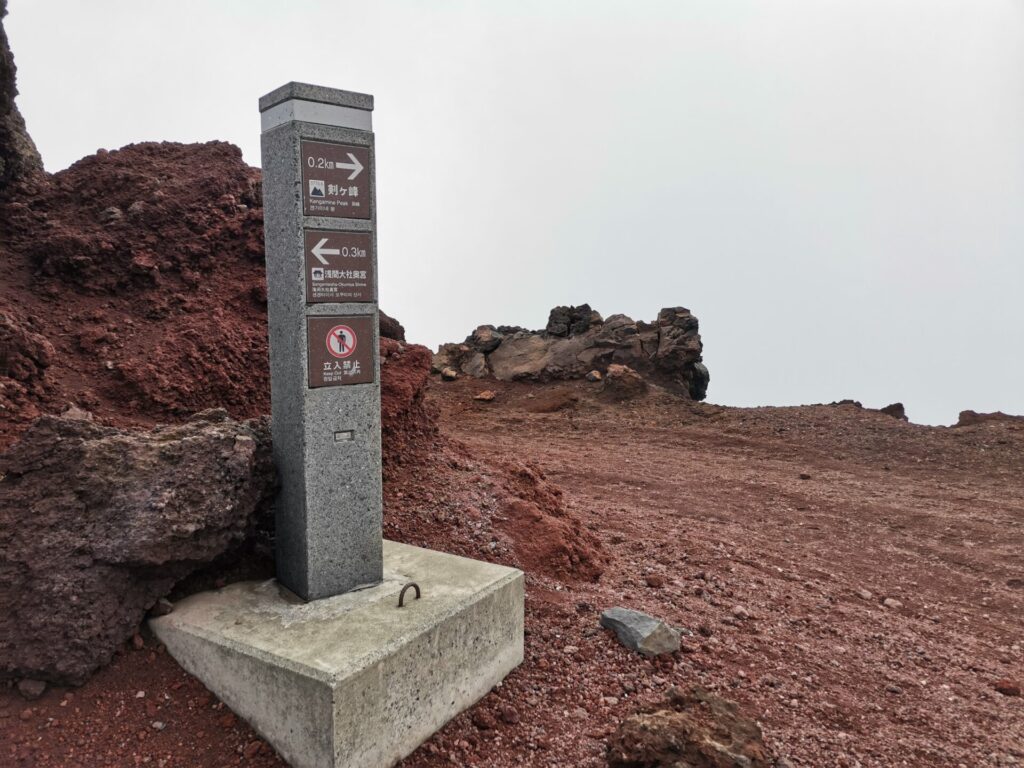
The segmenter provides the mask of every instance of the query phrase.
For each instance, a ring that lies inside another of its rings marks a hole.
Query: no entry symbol
[[[340,358],[346,358],[351,356],[355,351],[357,344],[357,337],[354,331],[348,325],[336,325],[329,330],[326,340],[328,351],[333,357]]]

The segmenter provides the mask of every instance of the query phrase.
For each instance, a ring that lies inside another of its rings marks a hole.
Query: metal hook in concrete
[[[404,606],[404,597],[406,592],[411,588],[415,589],[415,599],[420,599],[421,595],[420,587],[414,582],[410,582],[402,588],[399,598],[398,607],[401,608]]]

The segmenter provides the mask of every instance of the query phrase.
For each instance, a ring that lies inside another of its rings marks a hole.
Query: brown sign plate
[[[309,388],[374,382],[374,364],[377,352],[374,334],[374,319],[372,315],[353,316],[325,316],[307,317],[308,369]]]
[[[364,232],[341,232],[308,229],[304,231],[306,303],[374,302],[373,245],[372,233]]]
[[[363,219],[370,219],[370,152],[367,146],[339,144],[306,140],[300,141],[304,214],[308,216],[321,216]]]

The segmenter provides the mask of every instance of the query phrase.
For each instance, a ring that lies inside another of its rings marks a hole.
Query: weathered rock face
[[[222,411],[204,411],[185,424],[134,433],[96,424],[78,414],[42,417],[0,459],[0,648],[0,677],[27,677],[77,685],[110,659],[116,648],[135,632],[147,610],[182,578],[242,542],[270,501],[274,483],[266,421],[235,422]]]
[[[777,763],[763,741],[761,730],[754,720],[740,714],[737,705],[719,697],[696,685],[688,693],[674,687],[669,693],[669,700],[664,708],[635,714],[624,720],[609,739],[608,764],[614,768],[751,768],[770,768]]]
[[[583,378],[594,369],[604,374],[612,364],[625,365],[652,381],[697,400],[705,398],[710,376],[702,361],[702,349],[697,320],[686,308],[663,308],[654,323],[635,321],[624,315],[614,315],[605,320],[587,305],[576,307],[555,307],[544,331],[528,331],[518,327],[485,325],[477,328],[462,344],[443,344],[434,357],[434,372],[450,367],[466,375],[480,378],[492,376],[500,380],[544,381]]]
[[[3,19],[7,13],[7,0],[0,0],[0,197],[4,196],[13,182],[32,174],[42,172],[42,161],[34,143],[27,133],[24,121],[15,103],[17,94],[16,79],[16,69],[13,57],[3,25]]]

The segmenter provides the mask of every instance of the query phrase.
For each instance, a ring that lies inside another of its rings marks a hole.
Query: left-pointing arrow
[[[330,255],[340,255],[340,250],[336,248],[327,248],[325,247],[328,242],[328,238],[322,238],[311,250],[312,254],[325,266],[330,262],[323,257]]]
[[[359,175],[364,168],[356,156],[351,153],[346,153],[351,162],[349,163],[345,163],[335,162],[335,168],[340,169],[346,169],[351,171],[348,180],[353,180]]]

